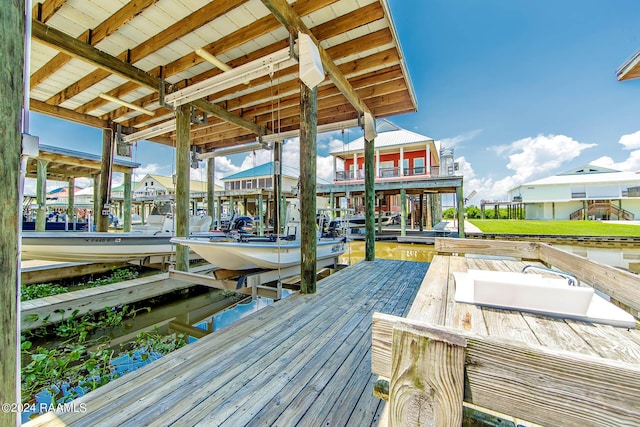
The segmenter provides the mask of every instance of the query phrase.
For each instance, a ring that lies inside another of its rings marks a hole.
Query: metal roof
[[[273,162],[268,162],[250,169],[239,172],[222,178],[222,181],[227,181],[240,179],[255,178],[268,177],[273,176]],[[299,175],[299,171],[296,169],[283,164],[282,167],[282,176],[285,176],[293,178],[298,179]]]
[[[591,165],[587,165],[577,169],[575,174],[566,172],[552,176],[529,182],[520,185],[509,191],[522,187],[545,185],[559,185],[574,184],[578,185],[585,184],[600,184],[623,183],[640,184],[640,173],[628,172],[614,170]],[[577,172],[577,170],[584,170],[584,172]],[[590,171],[587,169],[594,169],[594,171]]]
[[[42,160],[47,162],[47,179],[55,181],[67,181],[71,178],[76,178],[80,177],[93,178],[101,172],[101,156],[63,148],[40,144],[39,147],[39,155],[36,157],[29,157],[27,163],[27,171],[26,176],[32,178],[37,178],[37,168],[38,160]],[[114,159],[112,172],[131,173],[133,169],[139,167],[141,164],[121,159]]]
[[[194,50],[202,48],[233,68],[264,57],[289,45],[289,34],[309,33],[318,41],[327,78],[318,86],[318,125],[355,119],[366,110],[378,118],[417,111],[417,102],[386,0],[300,0],[288,3],[282,0],[40,0],[33,7],[32,39],[30,61],[30,110],[99,128],[120,124],[125,135],[175,118],[175,112],[159,104],[159,93],[184,88],[224,72],[196,54]],[[197,118],[208,112],[206,123],[191,125],[191,143],[201,152],[256,140],[258,131],[267,134],[299,129],[299,90],[298,69],[296,65],[212,94],[192,104]],[[150,110],[150,115],[102,98],[102,93]],[[175,131],[170,131],[149,140],[174,145]]]
[[[433,138],[415,133],[399,127],[385,120],[380,123],[376,126],[379,132],[375,139],[374,143],[376,149],[403,146],[412,144],[434,142]],[[364,152],[364,136],[363,136],[347,144],[343,147],[332,150],[330,154],[334,155],[347,154],[355,152]]]

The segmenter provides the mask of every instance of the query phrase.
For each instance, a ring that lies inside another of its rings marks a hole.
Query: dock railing
[[[372,372],[380,376],[373,393],[387,402],[379,425],[421,425],[462,426],[464,406],[499,415],[506,414],[516,420],[527,420],[524,425],[639,425],[640,419],[637,397],[640,393],[640,364],[544,346],[537,342],[517,341],[506,337],[483,335],[468,325],[460,329],[444,326],[444,308],[453,303],[450,288],[442,294],[436,288],[450,279],[449,263],[433,262],[406,318],[375,312],[372,322]],[[592,261],[542,243],[436,238],[435,248],[439,255],[470,254],[498,256],[538,262],[573,273],[583,282],[610,296],[637,317],[640,306],[640,276]],[[635,331],[628,331],[629,337],[636,341],[640,336]]]

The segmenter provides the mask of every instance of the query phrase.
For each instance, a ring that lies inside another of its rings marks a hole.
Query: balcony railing
[[[426,167],[404,168],[402,176],[400,172],[400,167],[386,168],[381,168],[379,171],[379,176],[376,178],[394,178],[415,176],[419,176],[423,177],[428,176],[439,176],[439,166],[431,167],[431,174],[426,174]],[[364,180],[364,169],[360,169],[356,171],[336,171],[335,176],[336,181]]]

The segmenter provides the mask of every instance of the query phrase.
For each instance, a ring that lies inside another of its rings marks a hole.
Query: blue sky
[[[481,199],[504,199],[508,190],[522,183],[591,163],[622,170],[640,171],[640,80],[617,82],[615,70],[640,47],[640,1],[550,0],[388,0],[418,101],[419,112],[389,119],[400,126],[441,141],[446,147],[453,147],[465,177],[465,194],[477,189],[479,193],[470,203],[478,204]],[[101,141],[100,131],[32,114],[31,133],[40,136],[42,143],[99,153]],[[143,164],[140,173],[172,174],[175,157],[171,148],[150,143],[139,143],[133,160]],[[271,160],[269,151],[217,159],[217,176],[223,176]],[[319,136],[318,169],[330,177],[332,163],[328,155],[329,149],[342,145],[342,134]],[[297,141],[285,143],[285,162],[297,167],[298,155]],[[346,133],[345,140],[362,135],[357,129]],[[205,177],[204,170],[191,171],[194,178]]]

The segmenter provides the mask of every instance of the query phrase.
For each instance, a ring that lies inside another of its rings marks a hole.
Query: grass
[[[467,220],[486,233],[510,234],[547,235],[572,235],[595,236],[640,236],[640,226],[615,223],[614,224],[596,221],[547,220],[492,220],[471,219]]]

